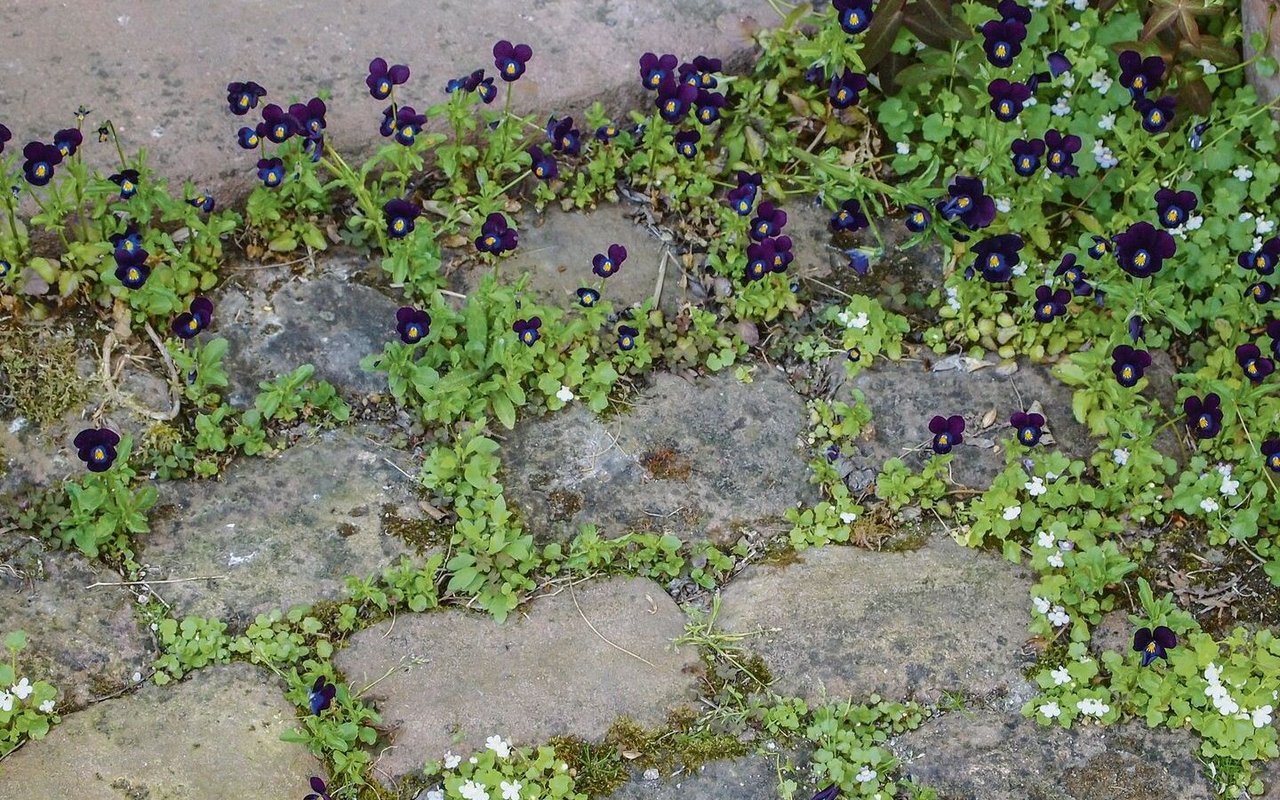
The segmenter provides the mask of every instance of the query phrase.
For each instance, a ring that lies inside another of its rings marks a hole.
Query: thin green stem
[[[52,223],[52,215],[46,206],[41,200],[37,192],[33,189],[30,193],[37,206],[46,217],[49,217]],[[63,226],[57,226],[56,231],[63,245],[65,250],[70,250],[70,245],[65,233]]]

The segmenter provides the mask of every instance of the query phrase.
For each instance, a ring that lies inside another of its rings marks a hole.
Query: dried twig
[[[229,577],[225,575],[212,575],[172,579],[105,582],[98,582],[85,586],[85,590],[97,587],[114,586],[148,586],[152,584],[171,584],[195,581],[225,579]]]

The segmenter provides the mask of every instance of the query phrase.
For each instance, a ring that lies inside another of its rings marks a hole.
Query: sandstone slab
[[[647,780],[636,777],[621,787],[611,796],[611,800],[721,800],[732,797],[736,800],[775,800],[779,797],[778,789],[777,758],[758,755],[751,755],[740,758],[706,763],[691,774],[667,777],[661,780]]]

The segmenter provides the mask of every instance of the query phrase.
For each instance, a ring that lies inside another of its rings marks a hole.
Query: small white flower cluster
[[[1041,705],[1038,710],[1040,714],[1047,718],[1052,719],[1059,717],[1061,713],[1061,709],[1056,701],[1051,701],[1051,702]]]
[[[486,743],[486,748],[493,751],[499,758],[504,759],[510,756],[510,743],[502,739],[501,735],[494,735],[487,738]]]
[[[1050,675],[1054,682],[1055,686],[1069,685],[1074,681],[1065,666],[1061,666],[1051,671]]]
[[[1033,476],[1031,480],[1025,483],[1024,487],[1032,497],[1042,496],[1048,491],[1043,479],[1039,476]]]
[[[1010,198],[995,198],[994,204],[997,210],[1001,213],[1008,213],[1012,207]]]
[[[1092,716],[1097,718],[1101,718],[1110,712],[1110,706],[1097,699],[1091,698],[1085,698],[1078,701],[1076,705],[1080,713],[1085,716]]]
[[[866,783],[876,779],[878,773],[865,765],[855,777],[855,780],[860,783]]]
[[[1255,232],[1260,236],[1264,236],[1270,234],[1275,228],[1275,222],[1260,215],[1257,218]]]
[[[1069,115],[1071,111],[1069,103],[1071,95],[1070,91],[1064,91],[1062,95],[1058,97],[1055,103],[1050,110],[1053,115],[1061,117]]]
[[[1228,464],[1220,464],[1217,468],[1218,473],[1222,478],[1222,482],[1220,488],[1220,493],[1224,496],[1229,497],[1233,497],[1237,496],[1239,485],[1239,481],[1232,478],[1232,466]]]
[[[1130,456],[1130,451],[1126,448],[1117,448],[1113,450],[1113,459],[1118,466],[1125,466]]]
[[[837,320],[847,328],[851,328],[860,330],[866,328],[869,323],[869,316],[864,312],[860,312],[855,316],[851,317],[847,311],[842,311],[837,316]]]
[[[1225,716],[1233,715],[1240,711],[1239,705],[1230,695],[1228,691],[1221,683],[1221,668],[1212,662],[1205,668],[1205,679],[1209,685],[1205,690],[1205,694],[1209,697],[1216,710],[1221,714]]]
[[[853,523],[857,518],[857,513],[845,511],[840,514],[840,518],[842,523],[847,525]]]
[[[1248,168],[1242,165],[1234,169],[1232,175],[1242,182],[1247,182],[1252,179],[1253,175],[1252,171]]]
[[[1067,4],[1077,11],[1084,12],[1088,7],[1088,0],[1067,0]]]
[[[958,289],[953,286],[946,288],[946,302],[953,310],[958,311],[961,309],[961,304],[958,298]]]
[[[1116,113],[1109,113],[1099,118],[1098,124],[1098,128],[1105,131],[1112,131],[1114,128],[1116,120]]]
[[[1003,520],[1010,521],[1017,519],[1021,513],[1021,507],[1017,505],[1005,508],[1003,514]]]
[[[901,155],[909,155],[911,148],[909,142],[901,141],[896,144],[897,153]]]
[[[1098,165],[1103,169],[1109,169],[1118,165],[1119,161],[1115,156],[1111,148],[1104,145],[1101,139],[1095,139],[1092,150],[1094,158]]]
[[[468,780],[463,783],[459,790],[460,793],[465,800],[490,800],[488,791],[483,784],[478,783],[472,780]]]
[[[1177,235],[1184,240],[1188,237],[1189,232],[1200,229],[1203,225],[1204,219],[1202,215],[1193,215],[1183,224],[1172,230],[1172,233]]]
[[[1108,72],[1104,70],[1098,70],[1090,76],[1089,81],[1090,86],[1097,90],[1101,94],[1105,95],[1109,90],[1113,84],[1113,80]],[[1114,123],[1115,116],[1113,113],[1108,115]]]
[[[1037,545],[1047,549],[1056,547],[1056,540],[1052,533],[1045,531],[1040,531],[1037,536]]]
[[[566,385],[562,385],[556,396],[560,401],[567,404],[573,400],[575,396],[571,389]]]
[[[26,701],[36,689],[27,677],[23,677],[7,690],[0,689],[0,711],[9,712],[13,710],[16,701]],[[55,704],[52,699],[46,699],[37,708],[41,713],[49,714],[53,712]]]
[[[1207,513],[1214,513],[1220,510],[1219,504],[1212,498],[1205,498],[1199,504],[1203,511]]]
[[[1051,605],[1047,599],[1042,597],[1033,597],[1033,604],[1038,612],[1045,615],[1051,624],[1057,627],[1062,627],[1066,625],[1070,622],[1070,617],[1066,612],[1064,607],[1060,605]]]
[[[1205,57],[1197,61],[1197,63],[1201,68],[1205,75],[1213,74],[1217,72],[1217,67]]]

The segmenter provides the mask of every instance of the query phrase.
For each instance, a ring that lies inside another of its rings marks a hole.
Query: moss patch
[[[0,332],[0,374],[4,377],[0,408],[11,407],[19,414],[41,425],[48,425],[85,402],[89,393],[77,370],[77,340],[70,327],[55,331],[49,328],[20,326]]]

